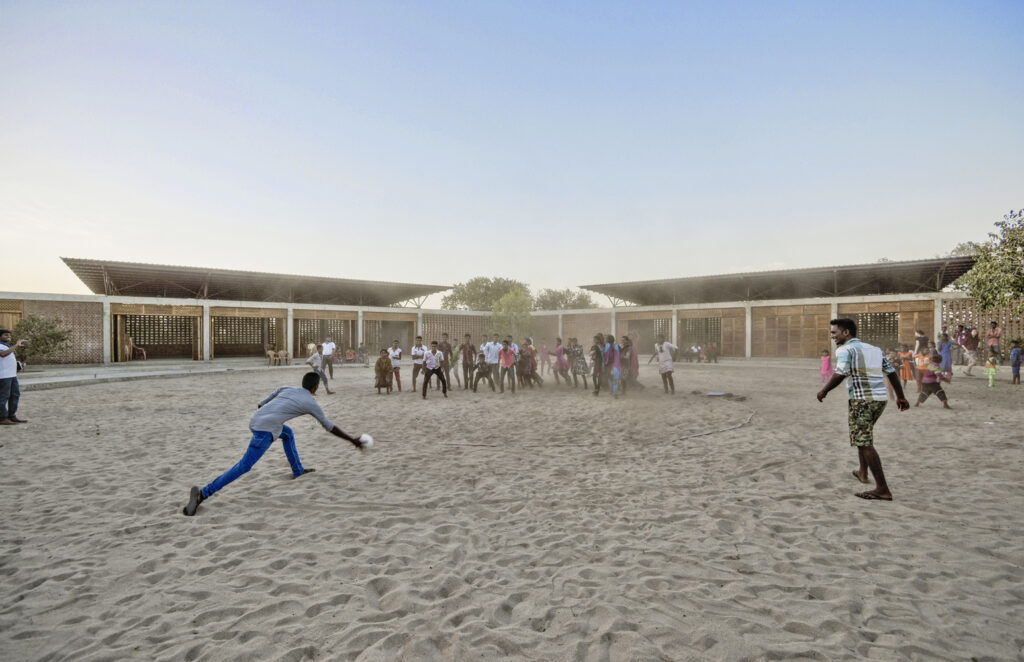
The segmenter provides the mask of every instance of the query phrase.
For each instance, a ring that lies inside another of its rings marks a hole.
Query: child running
[[[990,355],[986,362],[983,372],[988,378],[988,385],[990,388],[995,386],[995,380],[997,372],[997,358],[994,350],[990,350]]]
[[[589,370],[584,349],[576,337],[569,339],[570,350],[568,352],[571,361],[573,381],[574,388],[578,386],[578,379],[582,378],[584,390],[588,389],[587,378]]]
[[[283,423],[304,414],[313,415],[328,432],[348,441],[361,450],[373,445],[372,437],[364,434],[357,438],[346,434],[327,418],[314,398],[320,383],[320,376],[313,371],[303,376],[301,388],[281,386],[259,403],[249,422],[249,427],[252,434],[248,449],[238,463],[201,489],[197,486],[191,487],[189,501],[183,510],[185,516],[194,516],[200,504],[215,493],[250,470],[271,445],[275,438],[281,438],[283,448],[292,470],[293,479],[315,471],[311,468],[304,468],[299,460],[293,430]]]
[[[949,382],[949,374],[942,369],[942,356],[937,352],[930,357],[928,366],[921,375],[922,379],[922,390],[918,397],[915,407],[919,406],[927,400],[930,395],[935,394],[943,404],[944,408],[951,409],[945,392],[942,387],[941,382],[945,381]]]
[[[333,394],[334,392],[329,389],[327,376],[323,371],[322,367],[323,363],[323,355],[322,357],[323,348],[322,344],[316,344],[316,350],[305,362],[310,365],[311,369],[319,375],[327,394]]]
[[[562,339],[556,337],[554,349],[550,352],[555,358],[553,369],[551,371],[554,376],[555,384],[558,385],[560,376],[567,387],[569,384],[569,363],[566,357],[566,349],[562,344]],[[544,344],[542,347],[546,347]]]

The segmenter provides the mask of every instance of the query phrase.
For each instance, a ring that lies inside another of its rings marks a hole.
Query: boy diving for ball
[[[329,420],[313,398],[320,384],[320,377],[315,371],[304,375],[301,388],[289,387],[280,387],[258,404],[257,411],[252,414],[249,425],[252,435],[247,451],[238,463],[201,489],[197,486],[191,487],[189,501],[183,510],[185,516],[194,516],[199,505],[206,499],[251,469],[266,451],[276,437],[281,439],[284,451],[292,469],[293,479],[315,471],[311,468],[303,468],[298,457],[293,431],[284,422],[305,414],[312,415],[329,432],[350,442],[360,450],[372,446],[373,440],[370,435],[364,434],[357,438],[346,434]]]

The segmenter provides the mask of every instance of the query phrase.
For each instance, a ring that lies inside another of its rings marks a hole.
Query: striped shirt
[[[850,400],[877,401],[886,401],[888,397],[885,382],[885,375],[895,373],[895,369],[879,348],[862,342],[856,338],[852,338],[837,348],[835,373],[846,377]]]

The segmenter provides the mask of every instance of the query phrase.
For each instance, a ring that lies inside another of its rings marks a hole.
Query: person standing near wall
[[[459,346],[463,375],[463,391],[471,387],[470,381],[472,377],[474,369],[474,361],[477,356],[477,349],[472,342],[471,334],[465,334],[463,343]]]
[[[331,336],[327,336],[325,342],[323,343],[321,352],[322,358],[321,371],[327,374],[329,370],[330,379],[334,379],[333,370],[333,358],[336,351],[336,345],[332,340]]]
[[[12,345],[12,338],[11,331],[6,329],[0,329],[0,425],[12,425],[29,422],[27,420],[19,419],[16,414],[20,398],[20,389],[17,376],[18,366],[15,350],[27,344],[26,339],[21,339]]]
[[[990,355],[994,355],[999,362],[1002,362],[1000,343],[1001,337],[1001,330],[996,321],[992,321],[986,337],[986,343],[989,349]]]

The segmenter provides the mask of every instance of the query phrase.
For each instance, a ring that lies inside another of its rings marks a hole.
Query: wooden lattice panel
[[[18,300],[8,300],[0,299],[0,313],[13,313],[22,314],[24,311],[24,301]]]
[[[958,324],[969,325],[978,329],[983,343],[990,326],[990,321],[996,321],[1002,331],[1002,350],[1004,354],[1008,354],[1011,339],[1019,339],[1024,340],[1024,317],[1013,314],[1010,308],[1002,308],[982,313],[978,308],[977,303],[974,299],[954,299],[952,300],[943,300],[942,313],[942,323],[947,325],[952,333]]]
[[[470,333],[475,343],[480,336],[490,333],[491,327],[491,316],[486,314],[478,315],[456,315],[423,313],[423,331],[424,341],[427,345],[434,340],[440,341],[443,333],[449,333],[449,342],[456,346],[463,341],[464,334]]]
[[[103,306],[100,302],[23,301],[25,315],[34,315],[42,317],[54,317],[60,320],[63,327],[71,331],[71,342],[58,352],[52,355],[35,359],[39,363],[55,364],[80,363],[101,363],[103,359]]]

